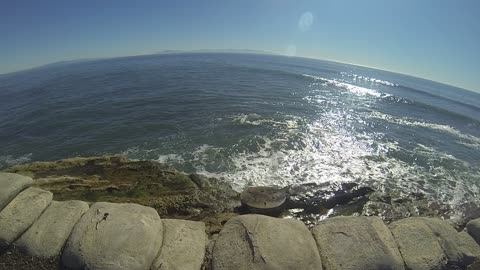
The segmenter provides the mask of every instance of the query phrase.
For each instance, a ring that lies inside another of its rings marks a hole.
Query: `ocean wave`
[[[167,154],[165,155],[159,155],[157,161],[161,163],[167,164],[172,163],[182,163],[186,161],[184,159],[181,155],[177,154]]]
[[[358,96],[373,96],[379,98],[392,96],[390,94],[382,93],[381,93],[376,90],[368,88],[358,86],[337,80],[333,79],[329,79],[311,75],[305,74],[302,75],[309,78],[313,78],[315,80],[322,81],[324,86],[332,85],[349,91],[350,92]]]
[[[441,152],[430,146],[419,144],[411,149],[402,147],[398,142],[385,140],[377,134],[369,133],[359,134],[349,129],[347,124],[342,122],[346,114],[340,111],[326,113],[315,121],[304,122],[297,128],[289,130],[285,128],[288,124],[284,123],[281,129],[273,134],[242,139],[232,146],[221,147],[210,144],[202,144],[187,153],[160,154],[156,160],[173,166],[181,170],[186,168],[186,172],[194,172],[229,181],[235,190],[240,191],[247,186],[257,185],[268,186],[274,185],[281,186],[303,183],[354,182],[370,186],[378,190],[406,194],[413,192],[422,192],[433,198],[456,205],[477,198],[480,192],[480,170],[448,153]],[[403,119],[403,124],[431,127],[439,130],[452,132],[452,127]],[[244,122],[262,120],[259,115],[237,115]],[[381,114],[372,116],[397,121],[395,117]],[[137,148],[133,148],[128,152],[136,154]],[[253,141],[257,147],[249,148]]]
[[[458,205],[477,196],[480,192],[478,172],[467,163],[457,159],[453,156],[424,145],[419,145],[414,149],[406,149],[401,147],[395,142],[379,142],[373,139],[373,135],[356,136],[332,123],[338,120],[339,115],[328,115],[330,116],[309,124],[307,133],[295,134],[302,137],[295,147],[287,147],[288,138],[284,137],[275,138],[267,137],[258,138],[261,148],[256,152],[246,151],[232,154],[223,161],[229,163],[228,170],[222,171],[209,170],[207,164],[211,162],[211,157],[228,150],[208,145],[201,145],[195,152],[195,169],[199,172],[208,176],[227,179],[237,191],[242,191],[246,186],[259,185],[276,185],[283,186],[302,183],[354,182],[371,186],[378,190],[408,194],[412,192],[422,192],[433,198]],[[421,157],[429,163],[437,166],[425,166],[396,158],[397,154]],[[450,166],[456,166],[459,170],[452,170]]]
[[[413,119],[405,117],[396,117],[375,111],[368,114],[368,118],[374,118],[383,120],[392,123],[405,126],[420,127],[426,128],[442,132],[448,133],[457,137],[462,140],[457,142],[466,146],[480,149],[480,138],[469,134],[465,134],[458,130],[448,125],[437,124],[420,121]]]
[[[227,149],[216,149],[212,146],[202,146],[195,150],[196,171],[211,176],[224,178],[231,181],[235,189],[240,190],[249,185],[278,185],[282,186],[307,182],[314,182],[318,183],[331,181],[342,182],[355,181],[356,176],[350,173],[353,169],[365,166],[362,157],[374,155],[379,151],[383,152],[389,149],[375,149],[371,147],[372,139],[360,140],[335,124],[343,115],[332,113],[323,118],[297,130],[276,133],[275,137],[266,136],[256,138],[259,146],[258,151],[238,151],[228,156],[229,171],[212,171],[207,169],[205,164],[209,162],[209,156],[215,155],[211,151],[223,152]]]
[[[341,72],[342,77],[350,77],[355,81],[359,81],[368,82],[376,84],[380,84],[388,86],[395,87],[399,86],[399,84],[397,84],[387,81],[378,79],[371,77],[354,74],[347,73],[345,72]]]
[[[13,155],[0,156],[0,167],[8,167],[13,166],[19,164],[26,163],[32,160],[33,153],[27,153],[27,154],[17,157],[11,156]]]
[[[291,120],[281,121],[276,121],[272,119],[266,119],[259,115],[257,114],[253,113],[251,114],[239,114],[232,117],[232,122],[235,123],[242,125],[249,125],[253,126],[268,125],[276,127],[284,127],[288,129],[294,129],[298,127],[298,123],[295,119]]]

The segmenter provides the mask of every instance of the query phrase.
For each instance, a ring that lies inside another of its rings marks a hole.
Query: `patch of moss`
[[[103,156],[105,157],[73,158],[50,162],[36,162],[10,167],[7,171],[30,176],[35,180],[35,185],[43,189],[50,190],[54,195],[54,200],[82,200],[90,202],[104,201],[121,203],[125,202],[141,204],[155,208],[161,217],[200,220],[223,213],[233,213],[233,208],[239,204],[239,194],[234,191],[231,186],[223,181],[198,175],[188,175],[177,171],[173,168],[154,161],[143,161],[129,160],[123,156]]]

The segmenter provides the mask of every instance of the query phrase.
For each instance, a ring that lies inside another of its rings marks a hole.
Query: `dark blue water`
[[[325,61],[277,56],[234,54],[186,54],[154,55],[57,64],[22,72],[0,76],[0,168],[27,161],[52,160],[75,156],[89,156],[124,153],[132,158],[157,160],[168,163],[183,171],[203,173],[227,179],[239,189],[248,184],[275,184],[282,185],[305,182],[352,181],[371,185],[376,188],[401,192],[422,191],[442,201],[457,204],[467,201],[478,201],[480,190],[480,94],[404,75]]]

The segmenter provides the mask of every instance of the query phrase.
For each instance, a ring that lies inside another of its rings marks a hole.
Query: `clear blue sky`
[[[196,49],[254,49],[343,62],[389,70],[446,83],[480,92],[480,0],[314,0],[306,1],[274,0],[162,1],[84,0],[80,1],[54,0],[0,0],[0,74],[58,61],[75,59],[147,54],[169,49],[189,50]]]

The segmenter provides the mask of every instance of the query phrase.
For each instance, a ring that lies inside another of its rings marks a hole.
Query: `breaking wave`
[[[435,130],[441,132],[448,133],[455,136],[459,139],[458,143],[471,147],[480,149],[480,138],[472,135],[462,133],[462,132],[448,125],[437,124],[433,123],[424,122],[408,118],[409,117],[396,117],[375,111],[368,114],[369,117],[383,120],[392,123],[405,126],[421,127],[430,129]]]
[[[355,81],[367,82],[375,84],[380,84],[392,87],[396,87],[400,85],[398,84],[387,81],[365,76],[354,74],[343,72],[341,72],[342,77],[349,77],[353,79]]]
[[[329,79],[311,75],[305,74],[302,75],[306,77],[312,78],[317,81],[321,81],[323,86],[334,86],[343,89],[347,90],[352,93],[358,96],[364,96],[368,95],[373,96],[378,98],[383,97],[388,97],[392,95],[390,95],[385,93],[381,93],[376,90],[368,88],[358,86],[344,82],[339,81],[334,79]]]

